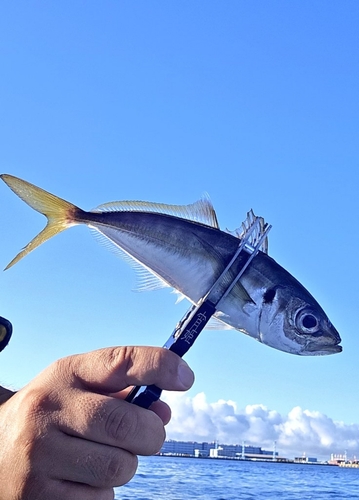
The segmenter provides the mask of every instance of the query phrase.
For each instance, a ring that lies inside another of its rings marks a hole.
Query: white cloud
[[[333,420],[329,417],[317,411],[304,410],[299,407],[295,407],[285,416],[260,404],[246,406],[244,409],[238,409],[236,403],[232,401],[219,400],[213,403],[208,402],[204,393],[200,393],[191,398],[181,393],[166,393],[163,398],[172,408],[172,418],[167,427],[167,437],[175,440],[212,441],[217,440],[222,443],[229,444],[241,444],[243,440],[248,444],[272,450],[274,440],[279,454],[286,457],[301,456],[304,452],[308,456],[316,456],[320,458],[329,458],[331,453],[344,453],[346,449],[349,457],[359,456],[359,424],[346,424]]]

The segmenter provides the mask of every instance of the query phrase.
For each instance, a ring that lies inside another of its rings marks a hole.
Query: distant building
[[[240,458],[273,459],[273,451],[264,450],[260,447],[237,445],[231,445],[203,442],[189,442],[170,440],[164,442],[159,454],[167,455],[188,456],[197,456],[217,458],[223,457],[230,458]],[[277,457],[277,452],[274,452],[274,456]]]
[[[343,467],[348,467],[359,468],[359,461],[357,457],[355,456],[351,458],[348,458],[347,453],[346,451],[344,454],[331,454],[331,459],[330,457],[329,464],[332,465],[337,465]]]
[[[167,454],[183,456],[185,455],[192,456],[196,455],[209,456],[211,447],[214,447],[214,443],[207,443],[189,442],[170,440],[166,440],[163,445],[160,451],[160,454]],[[194,453],[197,449],[199,453]]]
[[[295,457],[294,460],[295,463],[316,463],[318,462],[317,458],[313,457],[301,456],[303,457]]]

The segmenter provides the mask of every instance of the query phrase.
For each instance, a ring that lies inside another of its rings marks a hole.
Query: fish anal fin
[[[136,272],[137,283],[133,290],[138,292],[151,291],[171,286],[168,283],[162,279],[153,271],[148,268],[134,257],[125,251],[97,227],[89,225],[91,231],[99,243],[103,245],[117,256],[125,260]]]

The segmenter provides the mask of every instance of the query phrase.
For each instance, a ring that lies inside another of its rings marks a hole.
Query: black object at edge
[[[0,352],[7,346],[9,342],[12,335],[12,324],[6,319],[0,316]],[[5,329],[5,333],[4,335],[4,331]]]

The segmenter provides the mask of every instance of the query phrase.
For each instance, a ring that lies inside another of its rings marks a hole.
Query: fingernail
[[[181,362],[178,367],[178,377],[183,386],[184,389],[188,389],[193,385],[194,379],[194,374],[193,372],[185,361],[181,361]]]

